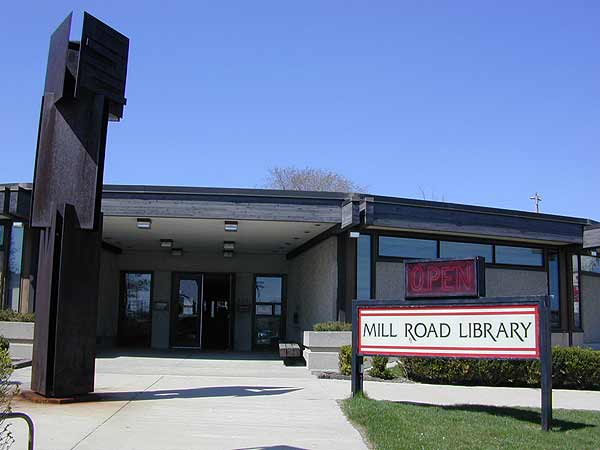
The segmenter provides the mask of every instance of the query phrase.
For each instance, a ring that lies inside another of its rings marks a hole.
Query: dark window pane
[[[360,235],[357,244],[357,282],[356,290],[358,299],[371,299],[371,235]]]
[[[523,247],[505,246],[496,245],[496,257],[495,262],[499,264],[524,265],[529,266],[543,266],[543,250],[539,249]]]
[[[256,278],[256,303],[281,303],[282,299],[282,277],[268,277],[260,276]]]
[[[581,329],[581,314],[580,291],[580,281],[579,264],[579,260],[578,255],[572,255],[572,291],[573,313],[573,324],[576,329]]]
[[[0,224],[0,249],[2,249],[4,245],[4,225]]]
[[[143,320],[149,319],[150,310],[151,280],[151,274],[127,273],[125,277],[126,289],[125,317],[130,319]]]
[[[382,256],[394,257],[413,258],[437,258],[437,241],[433,240],[418,239],[381,236],[379,239],[379,255]]]
[[[581,256],[581,271],[596,273],[600,273],[600,257],[588,256]]]
[[[255,320],[256,340],[256,345],[275,345],[279,342],[280,322],[280,317],[257,316]]]
[[[7,280],[8,302],[7,307],[16,311],[19,309],[19,299],[21,279],[21,268],[23,244],[23,237],[24,231],[22,223],[13,223],[10,235],[10,241],[8,251],[8,269]]]
[[[550,251],[548,255],[548,290],[550,298],[551,312],[551,321],[553,327],[560,327],[560,297],[559,274],[559,269],[558,252],[554,251]]]
[[[479,256],[483,257],[486,262],[492,262],[493,256],[493,246],[490,244],[468,243],[463,242],[441,241],[440,244],[440,258],[467,258]]]

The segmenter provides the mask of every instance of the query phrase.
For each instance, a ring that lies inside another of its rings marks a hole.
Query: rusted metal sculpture
[[[72,13],[67,17],[52,35],[39,125],[31,217],[31,225],[40,230],[40,245],[36,292],[36,319],[31,390],[47,397],[71,397],[90,393],[94,388],[96,329],[102,226],[101,201],[106,139],[108,120],[121,120],[123,113],[129,39],[85,12],[81,41],[69,41]]]

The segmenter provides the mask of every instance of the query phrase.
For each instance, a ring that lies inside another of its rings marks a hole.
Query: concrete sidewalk
[[[97,358],[96,392],[108,393],[106,401],[65,405],[44,405],[15,401],[14,410],[29,413],[36,423],[36,450],[119,450],[262,449],[367,449],[361,437],[341,413],[335,397],[329,394],[322,384],[303,367],[285,367],[281,361],[258,355],[185,355],[169,354],[163,359],[156,355]],[[25,425],[15,420],[13,427],[17,442],[13,448],[24,448],[26,440]],[[13,378],[28,388],[30,368],[16,370]]]
[[[374,399],[402,402],[421,403],[440,405],[456,405],[461,404],[540,408],[541,394],[540,389],[528,388],[435,385],[414,383],[367,382],[363,383],[366,395]],[[553,408],[557,408],[600,411],[600,391],[579,391],[554,389],[553,394]],[[320,380],[323,388],[336,398],[341,399],[348,397],[350,390],[350,382],[345,380],[324,380]]]

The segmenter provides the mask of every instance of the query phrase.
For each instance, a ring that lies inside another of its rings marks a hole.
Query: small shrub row
[[[437,384],[453,384],[499,386],[539,386],[540,380],[540,365],[538,360],[482,360],[439,358],[412,358],[401,358],[399,362],[407,378],[416,381]],[[600,389],[600,351],[596,351],[577,347],[555,347],[552,351],[552,375],[554,388],[573,389]]]
[[[19,312],[9,309],[0,309],[0,321],[28,322],[35,322],[35,317],[34,313],[23,313]]]
[[[368,374],[374,377],[385,379],[390,379],[394,378],[393,373],[387,368],[388,358],[381,356],[373,356],[371,364],[371,368]],[[339,357],[339,370],[342,375],[351,375],[351,368],[352,348],[349,344],[340,348]]]
[[[352,323],[330,321],[332,322],[324,322],[318,323],[313,326],[313,331],[352,331]]]

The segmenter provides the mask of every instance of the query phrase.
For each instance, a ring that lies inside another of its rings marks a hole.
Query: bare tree
[[[341,174],[327,170],[307,167],[305,168],[283,167],[273,167],[268,170],[268,176],[265,185],[268,188],[286,190],[311,191],[348,192],[360,192],[365,190],[363,186],[357,184]]]
[[[431,194],[429,196],[426,192],[424,188],[420,185],[418,185],[420,196],[423,200],[428,200],[442,202],[446,202],[446,198],[445,194],[442,194],[439,198],[436,194],[435,191],[431,190]]]

